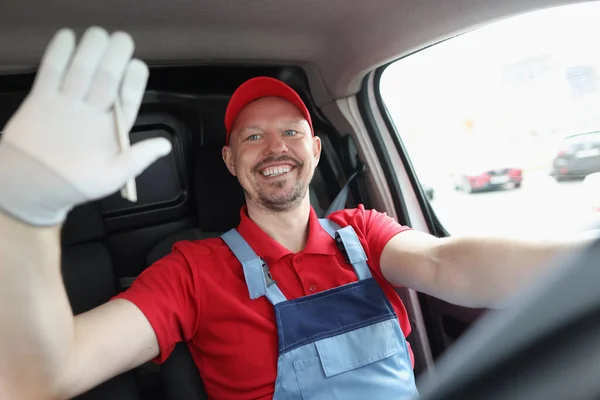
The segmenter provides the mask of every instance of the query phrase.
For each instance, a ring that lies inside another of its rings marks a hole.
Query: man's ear
[[[230,146],[224,146],[222,149],[222,157],[230,173],[234,176],[236,176],[235,167],[234,167],[232,150]]]
[[[320,137],[314,135],[313,140],[313,156],[315,157],[317,165],[319,163],[322,147],[322,143]]]

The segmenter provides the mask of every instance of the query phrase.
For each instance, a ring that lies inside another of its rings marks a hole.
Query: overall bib
[[[253,300],[265,295],[274,307],[278,333],[279,353],[274,396],[275,400],[341,399],[345,400],[412,399],[418,396],[406,341],[395,312],[387,298],[371,274],[365,253],[352,227],[341,228],[325,218],[318,221],[345,253],[347,260],[354,268],[358,281],[294,300],[287,300],[271,277],[268,267],[234,228],[221,236],[242,265],[250,296]]]

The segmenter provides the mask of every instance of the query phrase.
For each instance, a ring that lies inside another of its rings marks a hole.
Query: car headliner
[[[582,1],[556,0],[386,0],[359,1],[341,0],[307,0],[303,1],[269,0],[256,1],[208,0],[133,1],[129,0],[78,1],[72,0],[7,0],[0,5],[0,74],[33,71],[52,33],[62,27],[71,27],[79,33],[88,26],[97,25],[113,30],[125,30],[132,34],[137,44],[136,56],[152,65],[253,64],[299,65],[307,72],[314,101],[319,106],[357,92],[365,74],[376,67],[419,49],[489,22],[528,11]]]

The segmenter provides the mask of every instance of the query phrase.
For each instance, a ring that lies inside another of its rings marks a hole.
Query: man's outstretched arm
[[[392,284],[405,286],[455,304],[477,308],[497,308],[508,298],[537,277],[549,266],[552,260],[591,243],[592,237],[569,240],[539,241],[497,237],[457,237],[439,238],[417,231],[405,231],[393,237],[384,248],[380,261],[383,274]]]
[[[31,92],[7,124],[0,140],[0,281],[0,398],[41,400],[70,398],[117,374],[149,360],[158,353],[157,339],[148,321],[138,308],[126,300],[116,300],[74,318],[65,292],[60,269],[60,228],[69,210],[76,205],[101,198],[117,191],[157,159],[171,151],[170,143],[163,139],[146,140],[121,153],[112,109],[118,97],[122,105],[123,125],[128,133],[136,118],[148,78],[148,67],[140,60],[132,60],[133,40],[125,33],[108,34],[100,28],[89,28],[75,51],[74,33],[63,29],[51,41],[43,58]]]
[[[133,368],[155,357],[158,353],[158,345],[154,331],[141,311],[133,304],[125,300],[115,300],[83,314],[73,317],[64,286],[60,269],[59,227],[38,228],[26,225],[0,212],[0,277],[0,394],[2,399],[68,399],[86,391],[118,374]]]

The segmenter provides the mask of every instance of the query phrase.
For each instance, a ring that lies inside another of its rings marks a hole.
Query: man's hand
[[[138,112],[148,79],[148,67],[141,61],[131,59],[135,47],[131,38],[127,33],[115,33],[110,36],[101,28],[90,28],[85,32],[76,51],[74,33],[69,30],[60,30],[51,41],[44,55],[31,92],[6,126],[0,141],[0,210],[24,222],[39,226],[60,224],[73,206],[109,195],[120,189],[127,180],[138,175],[158,158],[170,153],[171,144],[163,138],[146,140],[133,146],[128,151],[121,153],[112,108],[118,95],[121,101],[127,133],[131,129]]]

